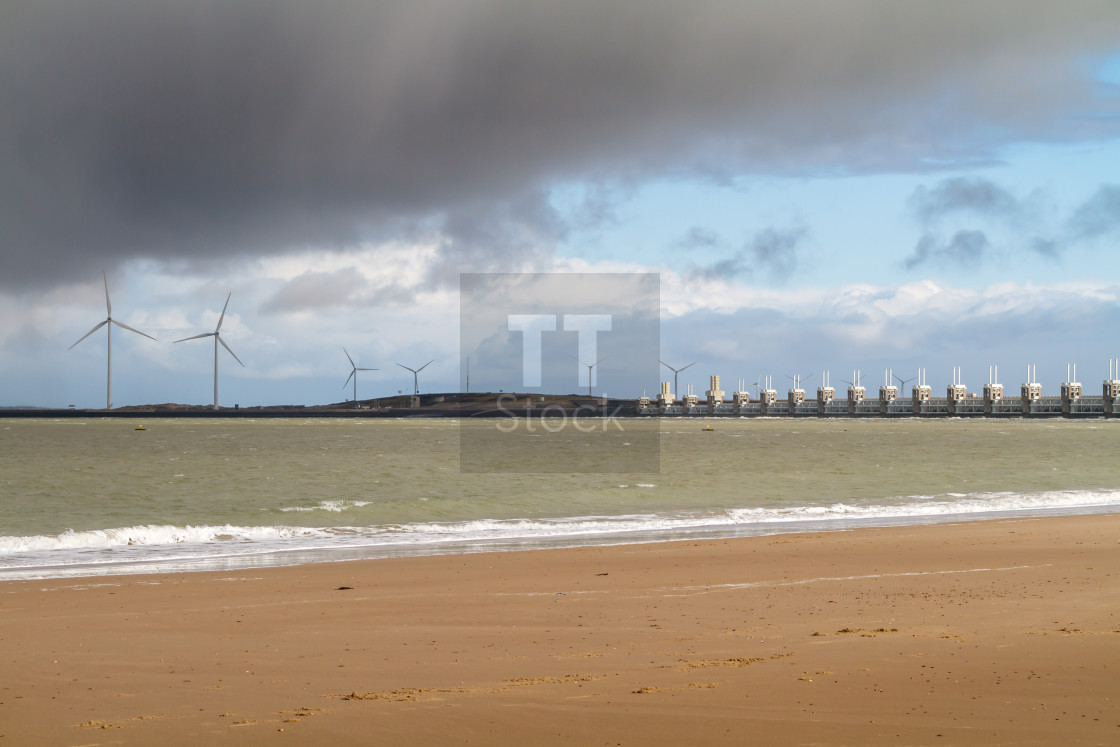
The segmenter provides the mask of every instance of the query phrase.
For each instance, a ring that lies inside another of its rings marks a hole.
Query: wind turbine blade
[[[671,371],[672,369],[672,367],[667,364],[659,359],[659,363],[660,363],[668,368],[670,368]]]
[[[85,339],[95,332],[103,326],[108,323],[108,319],[99,323],[72,345],[67,350],[71,349]]]
[[[157,339],[147,334],[133,328],[123,323],[116,320],[112,320],[112,323],[122,328],[133,332],[149,338],[150,339],[155,340]]]
[[[605,356],[604,356],[594,363],[592,366],[596,366],[604,360],[610,356],[609,355]]]
[[[380,369],[374,368],[357,368],[354,370],[363,371],[377,371]]]
[[[195,339],[200,339],[205,337],[214,336],[216,333],[202,333],[194,336],[174,341],[174,343],[172,344]]]
[[[344,347],[343,346],[344,353],[353,367],[357,366],[356,365]]]
[[[427,367],[429,364],[435,360],[433,359],[426,363],[418,369],[417,369],[416,373],[417,373]]]
[[[680,369],[680,371],[683,371],[692,366],[696,364],[696,362],[692,362]]]
[[[356,370],[360,370],[358,369],[353,369],[350,374],[346,380],[343,385],[343,389],[344,388],[349,384],[351,380],[355,375]]]
[[[107,309],[107,316],[111,317],[111,306],[107,284],[107,277],[105,272],[103,269],[103,280],[105,289],[105,293]]]
[[[395,363],[399,366],[414,373],[418,373],[415,370],[403,365],[404,364]]]
[[[232,292],[227,295],[227,301],[226,301],[220,316],[220,318],[215,331],[215,334],[220,331],[220,329],[224,320],[224,315],[226,311]]]
[[[240,364],[244,367],[244,365],[232,350],[218,334],[214,333],[218,341],[235,359]]]

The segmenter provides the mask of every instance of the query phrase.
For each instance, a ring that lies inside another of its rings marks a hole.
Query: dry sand
[[[1118,744],[1120,734],[1120,514],[628,546],[381,560],[231,572],[0,583],[0,744],[370,743],[375,744],[869,744]]]

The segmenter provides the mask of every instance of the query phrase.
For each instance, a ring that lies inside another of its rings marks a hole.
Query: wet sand
[[[380,560],[229,572],[0,583],[0,744],[292,743],[470,744],[1024,744],[1114,744],[1120,741],[1120,515],[1115,514],[644,545]]]

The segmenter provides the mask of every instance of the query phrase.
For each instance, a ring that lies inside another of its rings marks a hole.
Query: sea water
[[[659,434],[660,470],[637,473],[473,473],[460,470],[460,440],[495,427],[494,421],[435,419],[147,419],[140,431],[134,421],[116,419],[0,420],[0,580],[238,568],[372,557],[716,537],[1055,513],[1120,511],[1120,420],[660,419],[619,421],[631,433]],[[509,441],[509,464],[517,464],[521,439]],[[581,432],[571,428],[559,437],[580,446]]]

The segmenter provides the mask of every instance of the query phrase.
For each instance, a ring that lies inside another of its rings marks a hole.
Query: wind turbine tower
[[[892,374],[895,380],[899,381],[899,395],[903,397],[905,384],[916,380],[916,378],[904,379],[896,374]]]
[[[110,297],[107,285],[107,276],[103,270],[103,279],[107,310],[107,318],[96,325],[80,339],[67,349],[71,349],[103,326],[107,327],[107,350],[108,354],[107,373],[107,388],[106,409],[112,409],[113,405],[112,398],[112,365],[111,342],[111,330],[114,325],[156,341],[156,338],[133,328],[112,318]]]
[[[671,366],[664,362],[659,360],[660,363],[674,372],[674,393],[679,397],[680,395],[678,377],[679,373],[696,364],[696,362],[690,363],[678,369]]]
[[[570,356],[582,365],[587,366],[588,370],[588,396],[592,398],[592,369],[604,360],[609,356],[605,356],[594,363],[590,364],[585,363],[577,357]]]
[[[238,363],[244,367],[244,365],[232,350],[220,336],[220,329],[224,320],[224,316],[232,293],[230,292],[225,303],[215,330],[214,332],[204,333],[190,337],[175,341],[175,343],[214,336],[214,397],[213,410],[219,409],[218,398],[218,344],[220,343],[234,358]]]
[[[347,357],[352,367],[352,370],[343,386],[344,388],[353,378],[353,400],[357,406],[356,386],[357,384],[357,371],[375,371],[380,370],[375,368],[358,368],[343,346],[344,353]]]
[[[414,369],[399,363],[395,364],[401,367],[412,372],[414,375],[414,382],[413,407],[419,407],[418,373],[428,366],[434,359],[415,370]]]

